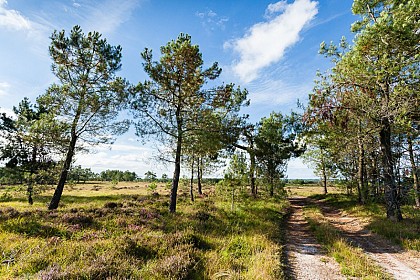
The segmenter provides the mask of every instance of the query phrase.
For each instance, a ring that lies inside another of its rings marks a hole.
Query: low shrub
[[[83,213],[77,212],[79,213],[66,213],[61,217],[61,221],[68,224],[73,225],[79,225],[83,227],[87,227],[91,226],[94,222],[94,220],[92,216]]]

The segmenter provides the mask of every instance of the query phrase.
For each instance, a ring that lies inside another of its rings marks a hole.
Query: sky
[[[56,30],[69,32],[74,25],[80,25],[84,32],[97,31],[112,45],[121,45],[123,50],[122,69],[118,74],[134,84],[148,79],[142,68],[141,52],[146,48],[152,49],[157,58],[159,48],[182,33],[191,35],[193,44],[198,44],[206,67],[217,61],[223,70],[218,83],[233,83],[248,90],[251,104],[242,111],[250,115],[250,122],[255,123],[273,111],[288,114],[292,111],[298,111],[297,102],[305,104],[314,84],[317,70],[324,71],[331,66],[327,59],[318,54],[320,42],[339,41],[342,36],[351,39],[350,25],[357,19],[351,12],[352,0],[289,0],[285,1],[245,0],[164,0],[43,0],[0,0],[0,111],[8,113],[26,96],[33,102],[56,80],[51,71],[51,59],[48,52],[51,33]],[[90,154],[76,155],[76,163],[97,172],[108,169],[131,170],[142,176],[148,169],[159,174],[173,174],[172,166],[165,166],[155,160],[157,151],[154,143],[144,143],[131,131],[119,137],[113,145],[96,147]],[[311,168],[306,166],[300,158],[289,161],[287,173],[288,178],[317,178]]]

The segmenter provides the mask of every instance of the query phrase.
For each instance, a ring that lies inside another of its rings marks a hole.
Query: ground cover
[[[337,194],[321,195],[313,195],[312,198],[320,200],[324,202],[331,207],[338,209],[348,214],[361,218],[365,224],[367,229],[391,241],[395,244],[401,246],[405,249],[410,250],[414,250],[420,252],[420,210],[413,205],[405,205],[401,206],[404,220],[397,223],[386,218],[386,211],[385,206],[377,202],[373,202],[363,205],[357,203],[357,199],[353,195]]]
[[[321,187],[314,185],[296,185],[286,187],[292,209],[299,209],[291,217],[289,224],[294,221],[301,221],[287,231],[287,236],[299,233],[306,232],[307,238],[299,244],[293,246],[305,246],[309,244],[316,250],[308,253],[301,249],[301,259],[319,257],[324,258],[322,250],[318,249],[320,243],[323,249],[339,263],[341,268],[341,273],[347,277],[353,277],[365,279],[420,279],[420,256],[417,245],[419,241],[419,228],[418,211],[415,207],[407,205],[403,206],[404,220],[398,223],[389,222],[386,218],[384,208],[379,202],[363,205],[357,204],[357,198],[353,195],[349,195],[345,189],[330,187],[329,194],[325,195]],[[313,265],[306,269],[312,268],[318,279],[329,279],[322,270],[326,265]],[[304,241],[313,238],[306,231],[309,222],[313,237],[317,238],[318,243]],[[299,277],[299,268],[303,264],[298,262],[293,268]],[[325,257],[325,263],[331,265]],[[297,277],[296,279],[306,279]]]
[[[146,183],[129,183],[107,184],[96,182],[87,184],[70,186],[65,190],[59,210],[49,212],[46,207],[50,197],[50,191],[37,195],[33,207],[26,204],[24,193],[3,188],[0,193],[4,200],[0,202],[0,278],[5,279],[172,279],[278,279],[284,276],[280,259],[282,255],[282,223],[288,204],[283,198],[271,198],[263,196],[255,200],[245,195],[238,195],[232,212],[230,197],[218,192],[198,197],[194,203],[189,200],[187,186],[181,186],[177,214],[168,213],[168,190],[165,184],[159,182],[153,193]]]

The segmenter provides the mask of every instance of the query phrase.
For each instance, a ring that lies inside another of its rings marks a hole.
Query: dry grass
[[[316,195],[323,194],[323,187],[318,184],[306,184],[304,185],[286,185],[285,189],[287,192],[289,196],[299,196],[306,197]],[[327,189],[329,193],[334,194],[338,193],[342,193],[346,192],[342,188],[334,186],[328,186]]]

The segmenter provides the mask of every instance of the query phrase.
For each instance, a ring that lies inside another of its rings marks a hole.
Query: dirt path
[[[367,224],[367,223],[357,218],[346,214],[336,209],[329,207],[322,202],[313,200],[312,202],[317,204],[321,209],[324,215],[331,224],[338,229],[349,242],[363,249],[365,253],[387,272],[397,279],[412,280],[420,280],[420,253],[412,251],[408,252],[399,247],[392,244],[383,238],[365,229]]]
[[[292,212],[288,222],[286,241],[287,258],[290,269],[288,272],[290,278],[295,279],[311,279],[315,280],[326,279],[347,279],[340,274],[340,269],[337,263],[332,258],[327,256],[310,231],[309,226],[304,217],[302,208],[307,203],[307,199],[302,197],[293,197],[289,199],[291,203]]]

